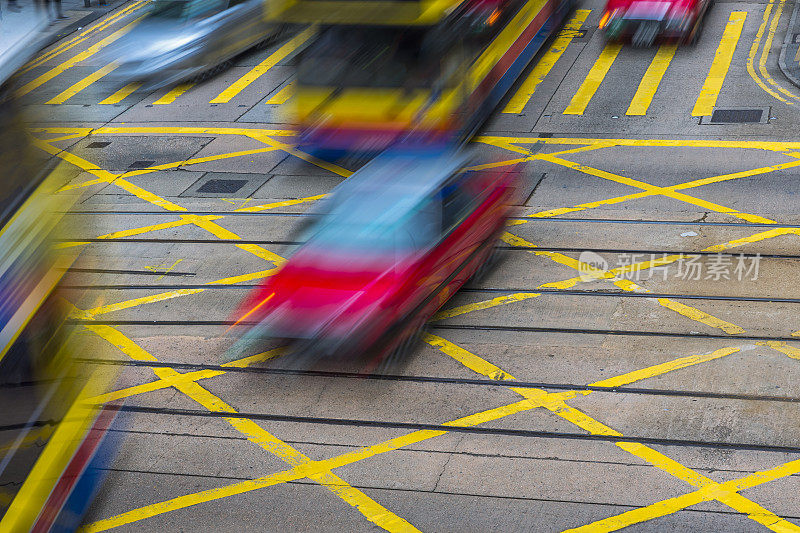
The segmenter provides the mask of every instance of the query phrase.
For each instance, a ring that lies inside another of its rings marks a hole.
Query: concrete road
[[[105,66],[94,52],[147,8],[141,4],[81,39],[52,50],[21,77],[41,148],[62,161],[65,199],[80,196],[63,237],[82,250],[78,270],[68,275],[68,297],[90,323],[81,331],[89,356],[127,363],[117,388],[95,402],[125,398],[127,406],[155,408],[154,412],[125,414],[124,444],[86,521],[86,531],[563,531],[800,531],[800,337],[800,201],[799,90],[781,79],[776,60],[788,16],[784,2],[716,2],[697,45],[643,49],[608,46],[596,28],[603,3],[587,0],[570,17],[573,30],[548,44],[472,144],[481,159],[511,165],[522,159],[527,189],[519,218],[504,237],[506,248],[494,272],[448,301],[415,352],[391,380],[276,375],[257,370],[283,367],[275,344],[218,368],[235,339],[220,322],[227,320],[251,286],[272,273],[290,250],[273,242],[287,239],[304,211],[356,168],[354,163],[321,161],[293,149],[286,104],[292,59],[273,60],[301,43],[287,40],[240,57],[233,67],[206,81],[146,92],[92,75]],[[736,112],[712,114],[715,109],[752,109],[759,122],[725,123]]]

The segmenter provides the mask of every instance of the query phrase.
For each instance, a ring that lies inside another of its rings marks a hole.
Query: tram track
[[[521,216],[512,218],[511,220],[523,220],[528,223],[538,223],[555,222],[578,223],[626,224],[639,225],[731,227],[754,228],[795,228],[800,229],[800,224],[761,223],[739,222],[693,221],[642,219],[584,218]],[[189,210],[180,212],[181,215],[240,217],[312,217],[317,215],[313,213],[303,212],[283,212],[269,211],[255,212],[200,210],[196,211]],[[175,215],[173,213],[161,211],[87,211],[74,210],[60,212],[60,214],[75,215],[126,215],[145,216],[150,215],[167,217]]]
[[[451,425],[428,423],[406,422],[366,419],[318,417],[251,412],[239,412],[235,413],[173,408],[139,406],[126,404],[119,407],[121,412],[167,416],[238,419],[334,426],[345,426],[365,428],[398,429],[416,431],[436,431],[488,436],[499,436],[622,443],[632,443],[689,448],[706,448],[722,450],[755,451],[786,453],[800,453],[800,446],[788,446],[753,443],[684,439],[605,435],[568,432]]]
[[[251,366],[245,367],[159,361],[155,362],[135,361],[124,361],[109,359],[77,358],[78,362],[90,364],[140,368],[169,368],[193,371],[203,371],[207,370],[236,373],[276,376],[295,376],[337,379],[369,380],[416,383],[425,383],[502,388],[535,388],[551,390],[603,392],[609,393],[690,398],[702,398],[787,403],[800,403],[800,396],[786,396],[755,394],[744,394],[701,391],[629,387],[617,387],[531,381],[458,378],[435,376],[425,376],[394,374],[369,374],[354,372],[272,368]]]
[[[629,254],[663,256],[712,256],[778,259],[800,259],[800,254],[792,254],[729,252],[721,252],[697,250],[639,249],[609,248],[537,246],[498,245],[501,250],[536,252],[573,253],[593,252],[599,254]],[[105,239],[96,237],[88,238],[83,237],[54,239],[58,243],[77,243],[130,244],[162,244],[245,245],[299,246],[304,241],[251,239],[184,239],[134,238]]]
[[[765,336],[738,334],[734,335],[726,334],[683,332],[622,330],[603,329],[518,326],[478,325],[464,324],[444,324],[436,323],[428,326],[429,329],[440,330],[489,331],[516,333],[545,333],[642,337],[680,338],[703,339],[734,339],[767,342],[800,342],[800,337],[784,336]],[[116,327],[142,326],[153,327],[194,327],[203,326],[210,327],[253,326],[259,322],[252,321],[212,320],[114,320],[82,319],[74,318],[64,321],[70,325],[100,325]]]
[[[487,293],[498,294],[539,293],[543,295],[600,297],[657,299],[662,298],[715,301],[781,303],[800,304],[800,298],[780,297],[767,296],[763,297],[749,296],[721,295],[683,294],[678,293],[636,292],[616,290],[583,290],[536,288],[525,288],[461,287],[458,293]],[[114,291],[137,290],[172,290],[195,289],[220,290],[247,290],[257,288],[259,284],[152,284],[86,284],[82,285],[74,284],[65,284],[59,287],[63,290],[105,290]],[[193,274],[179,273],[171,275],[184,276]]]

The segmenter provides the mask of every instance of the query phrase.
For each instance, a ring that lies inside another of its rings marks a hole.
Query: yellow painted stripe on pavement
[[[719,44],[713,61],[699,96],[691,113],[692,116],[710,116],[715,105],[728,71],[737,45],[743,29],[747,13],[742,11],[735,11],[730,14],[729,19]]]
[[[621,44],[607,43],[582,84],[563,113],[567,115],[582,115],[597,90],[607,74],[621,49]]]
[[[542,293],[516,293],[507,296],[503,296],[480,302],[468,304],[437,312],[430,320],[435,321],[441,320],[480,310],[491,308],[532,298],[538,297]]]
[[[790,476],[800,472],[800,460],[794,460],[774,468],[753,473],[742,478],[721,483],[712,482],[693,492],[658,502],[645,507],[639,508],[583,526],[565,531],[572,533],[590,533],[615,531],[633,525],[671,514],[705,501],[717,500],[738,510],[757,522],[776,532],[799,532],[800,527],[779,517],[770,511],[740,496],[737,492],[748,488],[752,488],[774,480]],[[748,503],[742,502],[743,498]]]
[[[131,94],[137,90],[142,86],[142,82],[134,82],[126,85],[108,97],[98,103],[104,105],[116,104],[120,102],[126,98]]]
[[[766,231],[757,233],[750,236],[732,240],[728,242],[708,247],[702,251],[707,251],[720,252],[749,243],[757,242],[768,239],[788,234],[798,234],[798,228],[775,228]]]
[[[284,471],[258,478],[182,496],[129,511],[110,518],[92,523],[79,530],[85,533],[92,533],[104,531],[165,513],[255,490],[301,479],[317,473],[338,468],[447,434],[447,431],[429,430],[419,430],[411,433],[340,455],[331,459],[316,461]],[[496,420],[537,407],[527,400],[522,400],[513,403],[463,417],[443,424],[456,427],[469,427]]]
[[[615,387],[622,386],[663,374],[727,356],[740,351],[740,348],[734,347],[726,347],[714,351],[708,354],[694,355],[682,357],[663,363],[610,378],[605,379],[591,383],[592,386]]]
[[[171,104],[175,99],[183,94],[193,87],[196,83],[189,82],[180,84],[174,87],[161,97],[152,103],[155,105],[162,105]]]
[[[518,90],[512,97],[502,112],[507,113],[521,113],[534,93],[539,84],[544,80],[582,26],[592,10],[580,9],[575,11],[575,16],[567,23],[554,41],[551,47],[537,63]]]
[[[755,521],[777,531],[798,531],[797,527],[735,492],[760,484],[768,480],[789,476],[796,472],[794,463],[798,463],[797,468],[800,469],[800,460],[785,464],[773,471],[763,472],[724,484],[719,484],[650,447],[643,444],[623,441],[614,444],[620,448],[648,462],[654,466],[698,488],[699,492],[707,494],[709,499],[717,500],[746,515]],[[591,391],[566,391],[572,395],[565,393],[548,393],[542,389],[512,387],[511,389],[566,420],[594,435],[623,436],[621,433],[605,425],[583,412],[567,404],[565,400],[580,394],[591,394]],[[444,339],[438,339],[436,344],[442,346],[441,350],[478,372],[496,379],[515,379],[494,365]],[[655,515],[648,518],[647,514],[639,517],[639,521],[648,520],[662,515]],[[606,527],[585,529],[585,531],[609,531]],[[663,373],[673,370],[668,366],[658,365]]]
[[[281,47],[227,88],[220,93],[217,97],[210,101],[210,103],[227,103],[253,82],[308,41],[316,32],[316,27],[310,27],[300,33]]]
[[[179,220],[156,224],[114,232],[98,236],[97,239],[116,239],[146,234],[155,231],[166,229],[170,229],[195,224],[193,219],[182,218]],[[57,244],[56,248],[61,249],[90,243],[86,242],[67,242]],[[204,217],[213,220],[224,218],[223,216],[213,215],[204,215]]]
[[[295,82],[290,82],[275,94],[266,100],[265,104],[272,105],[281,105],[287,102],[293,93]]]
[[[308,478],[322,485],[359,511],[371,522],[388,531],[397,533],[418,532],[416,528],[334,474],[329,470],[308,475]],[[231,426],[266,451],[276,456],[291,466],[311,465],[315,463],[309,458],[249,419],[232,416],[224,418]],[[237,411],[223,400],[195,382],[179,380],[172,384],[186,396],[211,412],[238,415]],[[109,326],[95,325],[87,325],[86,327],[133,359],[141,361],[156,361],[155,357],[117,330]],[[157,376],[166,379],[180,377],[179,373],[171,368],[160,367],[151,369]]]
[[[232,240],[241,240],[241,237],[235,233],[230,231],[216,223],[199,216],[189,215],[188,217],[192,220],[195,225],[211,233],[215,236],[221,239]],[[241,244],[236,246],[243,250],[247,251],[267,261],[271,261],[278,265],[283,264],[286,260],[282,257],[258,245],[252,244]]]
[[[677,45],[661,45],[642,79],[625,115],[637,116],[641,116],[645,115],[652,101],[664,75],[677,49]]]
[[[51,105],[62,104],[71,98],[115,69],[119,66],[116,62],[112,62],[85,77],[63,91],[45,103]]]
[[[792,346],[784,342],[778,341],[768,341],[757,344],[765,345],[778,351],[785,354],[791,358],[800,360],[800,349]],[[796,336],[796,332],[791,335]]]
[[[96,307],[85,311],[81,311],[77,316],[79,318],[92,318],[100,315],[132,308],[138,306],[162,301],[178,297],[204,292],[207,289],[199,288],[193,288],[189,289],[179,289],[142,297],[111,304]],[[231,284],[260,279],[273,275],[279,270],[279,266],[273,268],[257,272],[229,277],[209,282],[208,285],[223,284]]]
[[[106,18],[102,19],[96,24],[85,30],[73,38],[52,49],[26,64],[18,73],[24,73],[57,56],[88,40],[92,34],[103,30],[117,22],[118,19],[122,18],[126,15],[143,7],[150,2],[147,0],[139,0],[131,5]]]
[[[142,17],[138,18],[75,56],[51,69],[21,87],[15,94],[18,96],[23,96],[59,75],[69,69],[92,56],[106,46],[110,44],[118,39],[128,32],[140,21]]]
[[[739,326],[713,316],[707,313],[695,308],[667,298],[658,298],[659,304],[697,322],[702,323],[721,330],[732,335],[741,334],[746,331]]]
[[[319,200],[327,196],[326,194],[322,194],[303,198],[283,201],[275,202],[253,206],[235,209],[234,212],[256,212],[281,207],[296,205],[313,201]]]

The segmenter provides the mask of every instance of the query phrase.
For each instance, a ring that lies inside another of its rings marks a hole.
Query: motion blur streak
[[[0,531],[70,531],[77,527],[102,478],[101,470],[113,453],[116,444],[106,435],[116,417],[117,407],[111,404],[98,409],[82,405],[83,398],[104,392],[115,381],[116,371],[107,369],[94,371],[72,357],[84,349],[65,321],[68,311],[60,294],[59,283],[76,259],[75,250],[54,250],[50,241],[62,231],[71,231],[75,225],[66,223],[65,212],[80,197],[74,193],[55,196],[56,191],[74,176],[65,165],[43,159],[44,153],[36,150],[26,127],[27,120],[13,95],[21,93],[12,86],[15,70],[25,63],[36,49],[34,43],[42,23],[37,12],[29,11],[0,19],[0,166],[0,484],[4,491],[0,504]],[[64,70],[51,69],[26,87],[43,83]]]

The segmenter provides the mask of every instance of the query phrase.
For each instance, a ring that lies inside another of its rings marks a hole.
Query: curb
[[[796,86],[800,87],[800,64],[793,62],[792,68],[788,65],[786,59],[791,53],[793,58],[800,48],[800,43],[793,42],[796,34],[800,35],[800,28],[797,27],[798,17],[798,13],[800,10],[800,0],[795,0],[794,7],[784,41],[781,50],[778,61],[779,68],[787,79]]]

